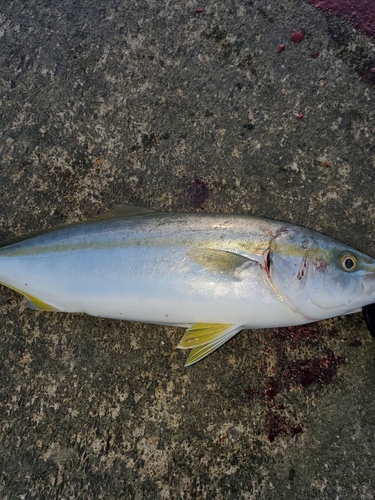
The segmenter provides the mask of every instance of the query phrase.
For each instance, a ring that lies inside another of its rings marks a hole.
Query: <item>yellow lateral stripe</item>
[[[184,349],[188,348],[192,348],[212,343],[218,340],[223,334],[227,330],[233,326],[232,324],[210,323],[196,323],[186,330],[186,331],[178,346],[178,348]]]

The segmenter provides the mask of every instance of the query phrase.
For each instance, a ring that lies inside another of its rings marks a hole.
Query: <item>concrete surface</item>
[[[1,238],[96,215],[118,203],[130,203],[161,210],[219,211],[257,214],[301,224],[328,234],[375,256],[374,165],[375,151],[374,40],[355,30],[346,19],[328,15],[303,0],[223,0],[187,1],[135,0],[0,1],[0,202]],[[375,495],[375,345],[360,314],[303,328],[243,332],[213,355],[191,369],[183,369],[186,354],[175,349],[183,330],[71,315],[35,312],[26,309],[25,300],[8,289],[1,289],[0,334],[0,499],[116,499],[373,499]],[[294,30],[301,30],[306,38],[297,45],[289,40]]]

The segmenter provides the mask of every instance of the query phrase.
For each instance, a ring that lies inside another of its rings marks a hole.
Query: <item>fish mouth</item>
[[[367,295],[372,295],[375,291],[375,274],[373,273],[372,273],[365,276],[362,281],[362,288],[363,292]]]

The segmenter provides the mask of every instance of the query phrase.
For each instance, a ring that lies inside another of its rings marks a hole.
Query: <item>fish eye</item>
[[[349,254],[345,254],[340,257],[340,264],[343,270],[349,272],[350,272],[354,271],[357,267],[358,262],[356,257],[353,255]]]

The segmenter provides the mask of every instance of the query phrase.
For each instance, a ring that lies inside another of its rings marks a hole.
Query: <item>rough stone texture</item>
[[[0,196],[1,238],[92,216],[122,201],[161,210],[202,210],[257,214],[297,223],[329,234],[375,256],[374,232],[375,82],[375,41],[356,31],[346,20],[327,16],[303,0],[213,1],[111,0],[0,2],[0,132]],[[0,332],[0,499],[82,498],[187,499],[374,499],[375,402],[375,346],[360,315],[332,320],[306,328],[244,332],[205,361],[189,369],[183,369],[185,353],[174,349],[183,330],[86,317],[36,312],[26,309],[25,302],[10,290],[2,289]],[[299,45],[291,43],[290,34],[300,29],[306,37]]]

